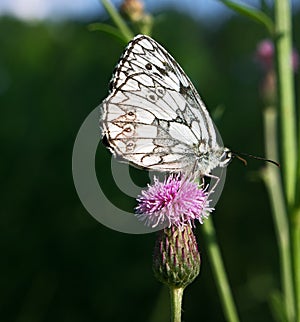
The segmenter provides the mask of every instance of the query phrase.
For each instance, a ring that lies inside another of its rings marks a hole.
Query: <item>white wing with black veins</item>
[[[150,37],[143,35],[138,35],[128,44],[115,69],[110,85],[110,95],[101,103],[101,118],[100,123],[102,131],[103,139],[113,153],[139,167],[147,168],[162,171],[182,172],[197,168],[201,175],[206,175],[221,162],[221,157],[224,153],[224,148],[218,145],[214,125],[205,106],[190,80],[172,56],[160,45]]]

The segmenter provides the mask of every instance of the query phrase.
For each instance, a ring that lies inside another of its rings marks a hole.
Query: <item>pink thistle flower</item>
[[[146,225],[153,227],[156,227],[160,224],[164,224],[168,223],[169,227],[173,225],[178,227],[182,227],[187,225],[194,226],[194,220],[197,220],[201,223],[203,223],[203,219],[208,217],[209,213],[214,209],[209,207],[210,200],[208,200],[209,193],[207,191],[207,187],[203,189],[203,186],[200,186],[189,178],[183,178],[178,175],[171,175],[167,178],[165,178],[164,182],[161,182],[154,176],[154,183],[152,186],[148,184],[147,190],[143,190],[137,199],[138,203],[136,210],[137,216],[140,220],[145,221]]]

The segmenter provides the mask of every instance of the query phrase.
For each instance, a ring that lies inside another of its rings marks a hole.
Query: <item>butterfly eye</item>
[[[149,63],[148,62],[145,66],[147,70],[151,70],[152,69],[152,65]]]
[[[232,160],[233,156],[231,151],[227,148],[225,148],[222,154],[221,159],[220,166],[223,167],[227,166],[230,161]]]

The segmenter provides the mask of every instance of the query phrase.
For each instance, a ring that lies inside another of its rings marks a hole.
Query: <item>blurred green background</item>
[[[167,290],[154,279],[151,266],[155,234],[139,235],[128,235],[108,229],[91,217],[80,203],[73,184],[71,167],[72,147],[79,128],[87,115],[106,97],[111,74],[124,46],[106,34],[87,31],[89,22],[104,21],[102,17],[90,21],[42,22],[28,23],[7,17],[0,17],[0,67],[1,213],[0,320],[8,322],[73,321],[168,321],[169,308]],[[222,107],[223,115],[215,121],[225,144],[235,150],[263,156],[262,104],[259,91],[262,73],[254,58],[257,43],[268,36],[263,28],[244,18],[235,16],[217,25],[202,22],[179,12],[169,10],[160,13],[153,30],[153,35],[178,61],[192,80],[212,114]],[[258,173],[265,164],[251,159],[247,167],[235,160],[228,168],[226,184],[213,216],[234,296],[243,321],[273,321],[268,304],[270,293],[280,287],[277,246],[267,193]],[[202,259],[201,275],[185,290],[183,321],[225,321],[201,233],[201,228],[198,224],[197,233]],[[116,203],[129,210],[135,206],[134,201],[121,193],[115,194],[116,190],[107,173],[110,155],[104,147],[99,146],[96,161],[97,171],[108,194],[113,192]],[[295,31],[300,29],[300,14],[295,12]],[[295,47],[300,48],[300,35],[295,33]],[[296,89],[299,95],[298,77],[296,75]]]

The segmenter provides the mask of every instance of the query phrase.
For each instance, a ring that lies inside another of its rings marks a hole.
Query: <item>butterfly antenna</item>
[[[280,164],[278,162],[268,159],[262,157],[256,156],[250,154],[244,153],[240,153],[242,152],[236,153],[231,151],[233,155],[234,156],[238,158],[240,160],[246,165],[247,165],[247,161],[243,158],[239,155],[241,155],[255,159],[260,160],[271,163],[277,166],[278,167],[280,167]]]
[[[233,154],[234,156],[235,157],[244,163],[245,166],[247,166],[247,161],[243,158],[240,156],[236,154]]]

